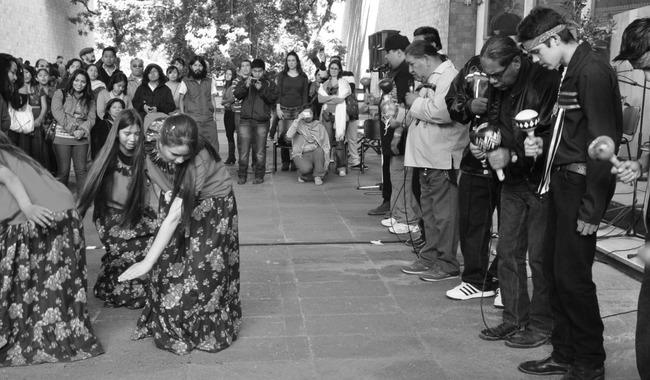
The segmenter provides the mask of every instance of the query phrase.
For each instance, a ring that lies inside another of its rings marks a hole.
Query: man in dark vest
[[[182,81],[179,88],[180,100],[180,111],[192,117],[197,123],[199,129],[199,133],[211,143],[218,153],[219,147],[217,128],[214,116],[215,106],[216,102],[215,98],[218,94],[215,83],[212,78],[208,77],[206,60],[199,56],[195,56],[190,61],[188,75]]]

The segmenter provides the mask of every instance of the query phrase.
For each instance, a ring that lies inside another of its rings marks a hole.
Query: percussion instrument
[[[606,161],[611,162],[615,167],[619,167],[621,163],[618,159],[615,154],[615,145],[613,140],[609,136],[603,135],[594,139],[590,144],[588,148],[588,154],[591,159]]]
[[[501,143],[501,134],[498,128],[490,125],[486,122],[478,126],[473,132],[471,137],[472,143],[478,147],[483,152],[487,153],[497,149]],[[506,178],[502,169],[497,169],[496,171],[498,179],[502,181]]]
[[[534,132],[539,122],[539,115],[537,111],[530,109],[526,109],[519,112],[515,117],[513,121],[514,126],[519,129],[527,133],[529,139],[533,140],[535,136]],[[536,157],[536,155],[533,156]]]

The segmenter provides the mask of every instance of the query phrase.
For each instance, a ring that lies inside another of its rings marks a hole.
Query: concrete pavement
[[[89,295],[90,311],[96,331],[106,351],[104,355],[81,362],[0,369],[0,379],[391,379],[535,379],[516,371],[520,361],[546,357],[550,351],[550,345],[528,350],[512,349],[499,342],[486,342],[477,337],[483,326],[480,300],[460,302],[447,299],[443,294],[460,280],[426,283],[400,272],[400,266],[415,258],[409,249],[379,225],[379,218],[367,216],[365,211],[378,205],[381,196],[356,190],[358,184],[373,184],[379,181],[379,167],[377,154],[368,152],[370,170],[358,177],[356,171],[343,178],[331,174],[323,186],[297,183],[295,173],[282,172],[266,176],[265,184],[234,186],[240,214],[241,270],[241,290],[244,320],[240,337],[230,348],[215,354],[196,351],[186,356],[178,356],[155,348],[151,339],[133,341],[128,339],[140,311],[104,308],[98,300]],[[607,353],[606,374],[610,379],[635,379],[634,334],[636,299],[641,284],[605,264],[595,263],[594,269],[605,326],[605,341]],[[87,251],[89,288],[94,285],[103,251],[96,249]],[[500,311],[492,307],[492,299],[485,299],[482,306],[487,324],[493,326],[500,322]],[[94,227],[86,220],[87,245],[99,245]],[[384,245],[371,245],[370,240],[383,240]]]

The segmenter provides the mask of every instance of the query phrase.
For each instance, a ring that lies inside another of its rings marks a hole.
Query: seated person
[[[286,138],[291,140],[292,146],[292,152],[291,156],[300,174],[298,181],[303,182],[307,180],[311,181],[312,176],[316,185],[322,185],[324,176],[327,172],[329,164],[330,149],[329,136],[323,124],[318,120],[314,120],[312,111],[309,107],[302,111],[297,119],[290,126],[286,134]]]

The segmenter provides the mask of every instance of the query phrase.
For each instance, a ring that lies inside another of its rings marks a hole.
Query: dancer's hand
[[[618,180],[622,182],[627,184],[632,182],[641,176],[641,166],[639,161],[629,160],[627,161],[623,161],[618,168],[614,166],[612,167],[611,172],[616,175]]]
[[[22,211],[28,220],[44,228],[52,226],[53,212],[48,209],[38,205],[31,204],[22,209]]]
[[[278,103],[276,110],[276,114],[279,120],[280,118],[280,120],[284,119],[284,114],[282,110],[281,109],[280,105]]]
[[[143,276],[147,274],[151,269],[153,265],[148,262],[143,260],[134,264],[118,277],[118,281],[121,282],[129,281]]]

